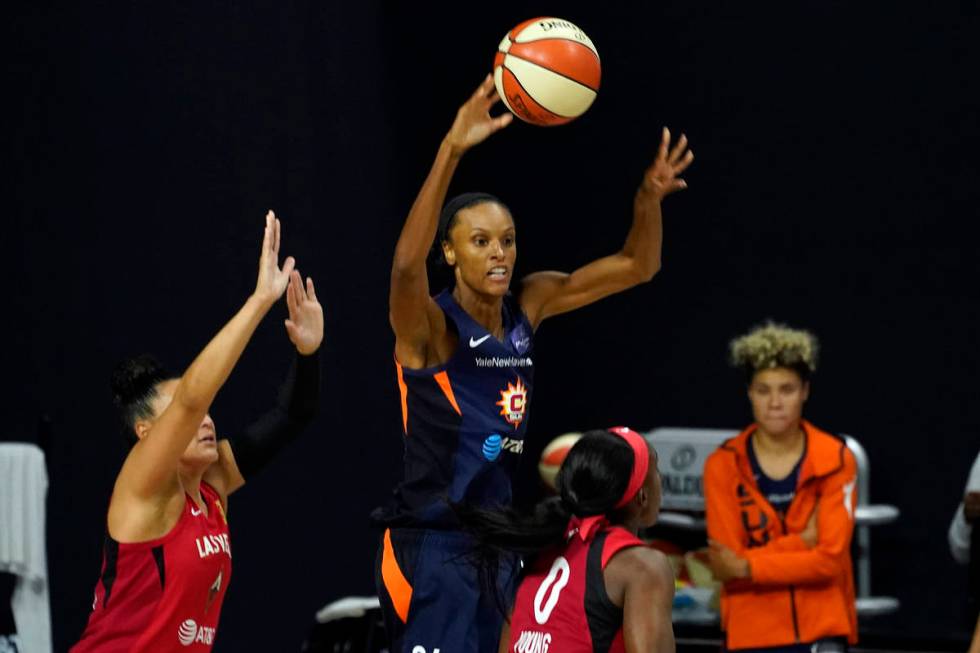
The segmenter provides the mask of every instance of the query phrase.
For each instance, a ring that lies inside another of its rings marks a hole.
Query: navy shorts
[[[377,558],[375,573],[377,588],[392,653],[497,653],[505,608],[512,602],[519,569],[516,556],[502,557],[497,574],[497,596],[487,588],[471,558],[473,539],[461,532],[402,528],[385,530]]]

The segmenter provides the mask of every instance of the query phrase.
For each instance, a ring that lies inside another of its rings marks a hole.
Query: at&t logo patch
[[[491,462],[495,461],[499,457],[502,447],[502,437],[498,434],[492,434],[484,441],[482,449],[484,457]]]
[[[523,453],[524,440],[520,439],[514,439],[507,437],[503,437],[498,434],[491,434],[484,442],[482,448],[483,455],[488,461],[493,462],[497,460],[502,452],[507,452],[519,455]]]
[[[181,644],[185,646],[188,646],[193,643],[197,633],[197,625],[195,621],[191,619],[186,619],[180,626],[178,632],[178,637]]]
[[[181,644],[186,647],[196,643],[204,644],[209,646],[213,644],[216,629],[212,627],[200,626],[192,619],[187,619],[181,623],[178,629],[178,638]]]

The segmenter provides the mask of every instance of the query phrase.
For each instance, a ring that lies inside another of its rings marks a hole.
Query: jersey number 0
[[[559,556],[555,560],[548,574],[542,582],[535,596],[534,605],[535,619],[539,625],[544,625],[548,620],[558,601],[560,593],[567,584],[570,577],[570,568],[568,562],[563,556]]]

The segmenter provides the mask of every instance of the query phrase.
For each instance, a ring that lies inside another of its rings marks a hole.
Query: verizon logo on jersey
[[[196,545],[201,559],[203,559],[219,553],[226,553],[230,559],[231,555],[230,539],[228,534],[222,534],[218,535],[206,535],[196,539]]]

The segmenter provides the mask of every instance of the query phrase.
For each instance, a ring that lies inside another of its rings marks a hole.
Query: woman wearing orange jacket
[[[727,650],[807,651],[820,652],[842,651],[858,640],[850,546],[854,523],[856,462],[842,439],[820,430],[802,419],[802,409],[810,391],[809,379],[816,367],[817,341],[811,334],[769,323],[731,342],[732,362],[747,371],[754,424],[724,443],[707,459],[704,476],[710,563],[716,577],[724,583],[721,599],[721,615]]]

